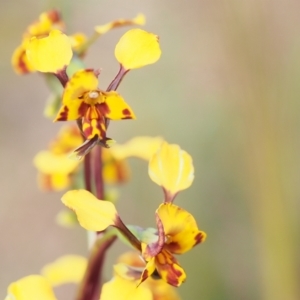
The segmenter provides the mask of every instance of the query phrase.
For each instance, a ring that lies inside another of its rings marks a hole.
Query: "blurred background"
[[[156,64],[130,72],[118,89],[134,110],[138,120],[111,124],[108,134],[120,143],[138,135],[163,136],[167,141],[178,144],[192,155],[196,171],[193,186],[176,197],[176,203],[194,214],[200,228],[208,233],[207,241],[178,259],[188,274],[187,280],[178,291],[183,299],[228,300],[236,299],[291,300],[300,299],[299,286],[299,222],[300,170],[299,145],[300,51],[299,18],[300,4],[299,0],[223,0],[157,1],[118,0],[54,1],[15,0],[0,2],[1,85],[0,120],[1,143],[0,170],[1,197],[0,206],[0,294],[4,297],[9,283],[29,274],[39,273],[42,266],[67,253],[87,255],[86,233],[80,228],[70,230],[59,227],[53,219],[62,206],[60,199],[62,193],[44,194],[38,188],[32,158],[39,151],[45,148],[61,126],[43,117],[43,111],[49,91],[41,75],[17,76],[12,70],[10,62],[13,50],[19,45],[25,28],[36,19],[41,12],[54,8],[60,9],[66,22],[68,34],[80,31],[91,35],[94,26],[119,18],[131,18],[141,11],[147,18],[145,29],[159,35],[163,54]],[[117,207],[125,222],[154,227],[154,212],[162,199],[162,191],[147,177],[147,163],[131,159],[132,181],[120,189],[121,197]],[[88,67],[102,68],[100,80],[103,90],[119,70],[113,53],[116,42],[127,28],[114,31],[102,37],[90,50],[85,60]],[[107,280],[112,276],[111,264],[125,247],[116,244],[109,256],[105,273]],[[73,300],[74,286],[56,290],[59,299]]]

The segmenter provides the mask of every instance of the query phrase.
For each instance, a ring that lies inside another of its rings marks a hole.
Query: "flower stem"
[[[131,70],[127,70],[121,65],[120,64],[120,68],[118,73],[114,79],[113,80],[108,87],[106,91],[113,91],[117,90],[118,87],[121,82],[126,74]]]
[[[87,153],[84,158],[84,172],[85,188],[87,191],[92,192],[91,177],[91,154],[89,153]]]
[[[94,178],[95,182],[96,194],[97,198],[103,200],[104,198],[104,186],[103,173],[102,168],[103,170],[102,161],[102,146],[97,145],[94,149],[94,165]]]
[[[139,251],[141,251],[141,243],[135,236],[126,226],[120,218],[119,217],[116,221],[115,226],[128,240],[132,246],[133,246]]]
[[[66,72],[66,68],[63,69],[59,71],[60,72],[54,74],[60,82],[63,87],[65,87],[67,83],[69,80],[68,76]]]
[[[116,239],[116,235],[112,234],[113,231],[109,231],[96,241],[91,251],[91,252],[87,268],[83,279],[79,287],[77,295],[75,299],[78,300],[94,300],[99,299],[100,287],[100,281],[105,255],[107,250],[113,243]]]

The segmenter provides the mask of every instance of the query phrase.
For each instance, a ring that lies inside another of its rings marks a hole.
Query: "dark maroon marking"
[[[100,104],[96,104],[96,106],[100,111],[103,116],[105,116],[110,113],[111,110],[110,109],[108,105],[106,105],[108,104],[104,102]]]
[[[89,106],[84,102],[82,102],[79,107],[78,109],[78,113],[82,118],[86,113],[87,111]]]
[[[130,116],[125,116],[127,117],[122,117],[122,120],[131,119],[133,118]]]
[[[130,116],[131,115],[131,111],[130,113],[129,109],[125,108],[127,109],[123,109],[122,113],[124,114],[122,115]]]
[[[17,64],[19,68],[22,71],[22,75],[23,74],[29,73],[29,71],[25,63],[25,62],[24,58],[26,54],[24,49],[20,55],[19,54],[18,60],[18,64]]]
[[[178,286],[179,284],[179,278],[182,274],[183,273],[179,270],[177,270],[173,267],[173,263],[172,265],[167,265],[170,267],[167,272],[168,272],[167,278],[167,282],[171,285],[174,286]]]
[[[47,15],[52,22],[55,23],[59,23],[57,22],[61,21],[61,17],[59,11],[58,11],[54,9],[54,10],[49,11],[47,14]]]
[[[195,238],[195,244],[193,245],[196,245],[202,242],[202,241],[204,237],[203,233],[201,232],[200,232],[195,236],[194,240]]]
[[[94,69],[90,68],[85,69],[86,72],[94,72]]]
[[[66,121],[67,119],[68,114],[69,110],[67,106],[64,106],[64,111],[61,112],[59,118],[58,117],[57,121]]]
[[[83,130],[86,137],[89,137],[92,133],[92,127],[89,121],[85,120],[84,119],[83,123],[87,123],[88,125],[88,127],[87,127]]]
[[[181,246],[176,242],[172,242],[168,244],[165,244],[165,249],[166,249],[171,252],[174,253],[178,253],[178,250],[182,249],[181,248]]]

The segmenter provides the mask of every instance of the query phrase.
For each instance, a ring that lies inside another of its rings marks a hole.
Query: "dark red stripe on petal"
[[[89,107],[89,105],[84,102],[82,102],[78,109],[78,114],[83,117],[86,113]]]
[[[176,270],[174,267],[174,265],[168,265],[170,266],[167,277],[167,283],[168,283],[173,286],[179,286],[181,283],[179,279],[181,276],[182,278],[183,272],[180,270]]]
[[[108,105],[106,105],[108,104],[104,102],[95,106],[100,110],[100,111],[103,116],[105,116],[110,113],[111,110],[110,109]]]

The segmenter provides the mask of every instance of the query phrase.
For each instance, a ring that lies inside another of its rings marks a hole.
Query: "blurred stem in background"
[[[294,129],[286,126],[283,121],[291,100],[283,97],[282,89],[286,89],[284,79],[284,71],[280,49],[273,44],[281,42],[277,38],[280,34],[272,22],[272,8],[264,1],[255,0],[249,1],[231,0],[225,4],[228,20],[224,35],[231,60],[231,66],[233,70],[233,82],[232,93],[238,107],[237,111],[241,114],[241,123],[245,137],[244,144],[245,171],[248,182],[249,207],[251,213],[259,257],[260,279],[262,291],[261,298],[265,300],[286,299],[295,300],[300,298],[298,286],[296,247],[296,238],[292,229],[293,224],[290,215],[290,207],[292,202],[289,196],[296,192],[291,185],[285,186],[285,178],[289,172],[289,165],[286,165],[284,156],[286,147],[292,148],[294,143],[286,145],[286,131]]]

